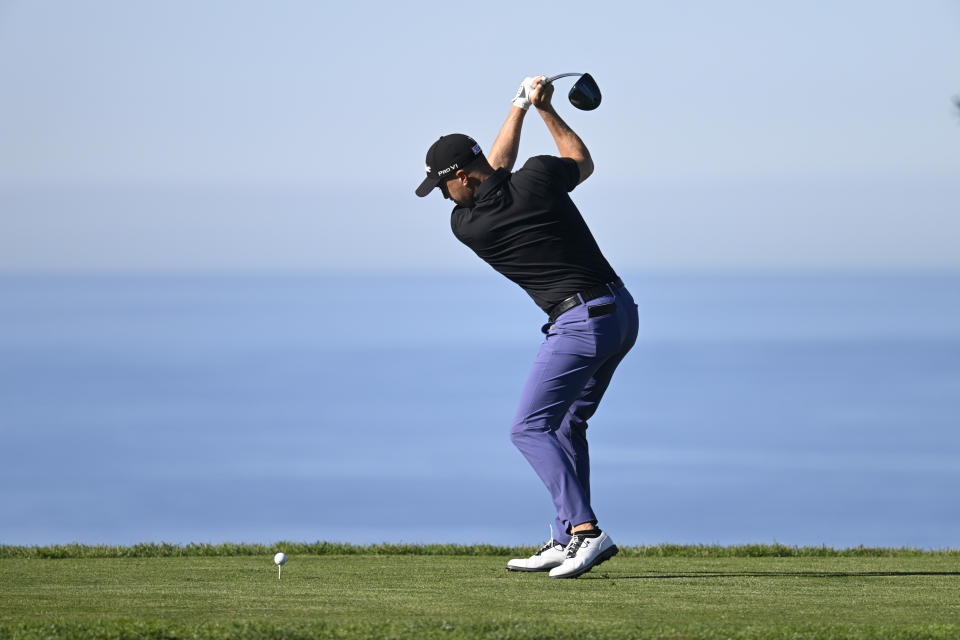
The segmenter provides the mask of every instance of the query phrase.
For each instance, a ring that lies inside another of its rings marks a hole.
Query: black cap
[[[463,134],[451,134],[440,137],[428,150],[426,156],[426,170],[427,176],[417,189],[416,194],[420,197],[426,196],[443,180],[447,180],[453,177],[456,171],[466,167],[482,154],[479,144],[472,138]]]

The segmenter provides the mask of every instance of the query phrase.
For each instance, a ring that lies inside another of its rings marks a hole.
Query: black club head
[[[600,105],[602,97],[600,90],[596,82],[589,73],[584,73],[577,81],[570,90],[568,96],[569,100],[573,106],[581,110],[588,111],[596,109]]]

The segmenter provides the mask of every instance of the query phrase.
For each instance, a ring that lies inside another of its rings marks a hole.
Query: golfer
[[[443,196],[457,203],[451,214],[452,233],[492,267],[524,289],[549,318],[541,330],[545,336],[522,393],[510,437],[549,490],[557,512],[551,539],[529,558],[510,560],[506,569],[517,571],[548,571],[552,578],[575,578],[619,552],[611,537],[599,528],[591,503],[587,427],[619,363],[635,343],[638,330],[637,305],[604,256],[568,193],[592,174],[594,166],[585,144],[558,115],[551,103],[554,86],[543,76],[525,79],[487,158],[473,139],[460,133],[443,136],[426,151],[426,178],[415,192],[422,198],[438,186]],[[530,105],[535,106],[557,145],[559,156],[532,156],[517,172],[511,172],[516,160],[523,121]]]

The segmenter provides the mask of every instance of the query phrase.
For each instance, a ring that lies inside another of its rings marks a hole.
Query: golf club
[[[570,103],[575,107],[581,110],[588,111],[596,109],[600,104],[602,98],[600,90],[594,78],[588,73],[564,73],[547,78],[547,82],[551,83],[560,78],[571,76],[580,76],[571,89],[568,95]]]

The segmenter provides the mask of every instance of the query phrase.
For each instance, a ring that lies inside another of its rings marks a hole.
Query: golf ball
[[[284,553],[280,552],[275,554],[274,559],[275,564],[279,565],[283,565],[287,561],[287,557]]]

